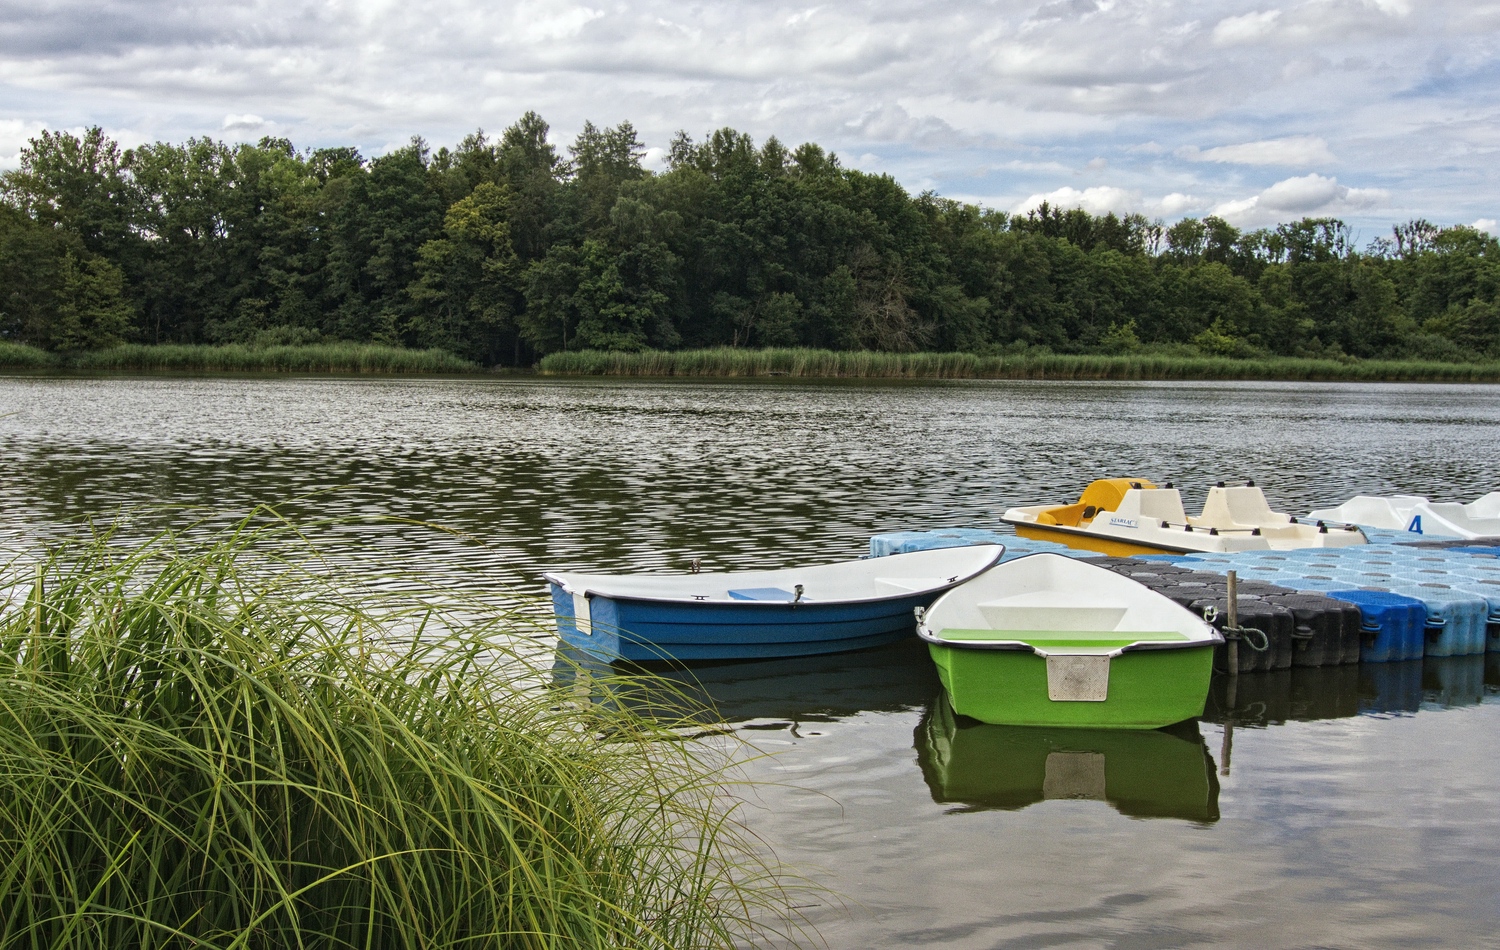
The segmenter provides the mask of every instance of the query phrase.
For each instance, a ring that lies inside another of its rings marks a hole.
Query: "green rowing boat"
[[[1152,729],[1200,716],[1208,693],[1214,649],[1223,637],[1196,615],[1129,578],[1073,558],[1048,553],[1026,556],[996,567],[948,592],[923,614],[919,627],[955,711],[986,723],[1031,726]]]

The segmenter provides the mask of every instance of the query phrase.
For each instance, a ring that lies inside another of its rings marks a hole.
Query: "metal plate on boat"
[[[573,622],[575,627],[580,634],[586,636],[592,636],[590,603],[586,593],[574,593],[572,597],[573,601]]]
[[[1067,799],[1106,800],[1106,758],[1104,754],[1095,752],[1054,751],[1049,754],[1045,763],[1043,797],[1047,800]]]
[[[1046,656],[1049,700],[1060,702],[1104,702],[1107,698],[1110,662],[1110,656],[1067,655],[1059,656]]]

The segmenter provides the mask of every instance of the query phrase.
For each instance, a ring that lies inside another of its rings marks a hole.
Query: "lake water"
[[[1361,493],[1409,492],[1465,501],[1500,486],[1500,388],[1426,385],[681,382],[342,379],[60,378],[0,376],[0,547],[11,548],[124,513],[134,534],[268,501],[295,516],[352,517],[325,542],[348,563],[419,574],[434,584],[507,602],[538,591],[542,569],[588,570],[771,567],[864,554],[872,533],[953,525],[992,526],[1005,506],[1074,498],[1092,477],[1129,474],[1178,483],[1191,510],[1214,480],[1255,478],[1276,508],[1300,513]],[[787,861],[843,895],[844,901],[810,900],[804,911],[832,947],[1468,947],[1500,945],[1500,673],[1496,657],[1241,677],[1231,698],[1219,683],[1204,721],[1174,732],[1121,737],[956,726],[920,645],[903,646],[812,660],[712,666],[695,671],[729,723],[771,755],[749,763],[746,820]]]

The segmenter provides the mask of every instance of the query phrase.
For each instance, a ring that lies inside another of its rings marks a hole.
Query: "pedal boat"
[[[1215,646],[1224,641],[1221,634],[1192,612],[1123,575],[1063,555],[1044,553],[1025,556],[1000,565],[942,595],[919,619],[918,633],[928,646],[954,711],[989,724],[1120,729],[1153,729],[1201,716],[1208,695]]]
[[[1500,538],[1500,491],[1489,493],[1470,503],[1435,503],[1423,496],[1403,495],[1381,496],[1355,496],[1337,507],[1314,511],[1308,517],[1315,520],[1341,521],[1374,528],[1404,531],[1423,536],[1474,540]]]
[[[1014,526],[1020,537],[1058,542],[1073,547],[1124,556],[1152,553],[1211,553],[1341,547],[1368,543],[1364,534],[1351,524],[1303,523],[1291,516],[1271,510],[1261,489],[1252,482],[1231,487],[1221,483],[1210,489],[1202,514],[1192,518],[1185,513],[1179,491],[1169,483],[1161,488],[1146,479],[1114,478],[1092,481],[1076,504],[1017,507],[1007,510],[1000,519]]]
[[[991,544],[941,549],[772,571],[671,574],[597,574],[547,573],[559,638],[570,646],[605,661],[690,661],[788,657],[846,651],[887,644],[914,635],[914,610],[930,605],[944,592],[998,564],[1005,547]]]

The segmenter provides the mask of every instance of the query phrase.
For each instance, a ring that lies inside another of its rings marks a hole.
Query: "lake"
[[[0,376],[0,546],[11,548],[124,514],[133,535],[269,501],[293,516],[352,518],[326,540],[333,554],[374,573],[398,570],[444,588],[534,606],[541,570],[675,570],[787,565],[862,555],[873,533],[944,526],[993,526],[1006,506],[1072,499],[1095,476],[1132,475],[1178,483],[1191,510],[1215,480],[1254,478],[1277,509],[1300,513],[1362,493],[1408,492],[1466,501],[1500,486],[1500,389],[1482,386],[1313,384],[713,381],[493,379],[81,378]],[[954,723],[918,644],[834,657],[701,667],[696,678],[738,732],[772,754],[748,763],[745,820],[788,862],[844,896],[841,902],[810,898],[803,910],[832,947],[1377,947],[1494,945],[1500,906],[1500,656],[1241,677],[1231,697],[1219,683],[1204,721],[1169,732],[1122,736],[1052,734]]]

